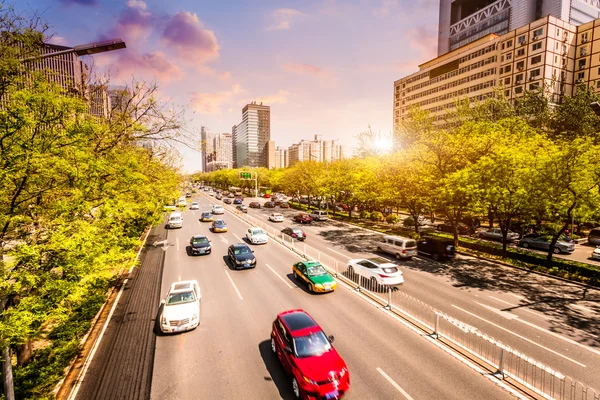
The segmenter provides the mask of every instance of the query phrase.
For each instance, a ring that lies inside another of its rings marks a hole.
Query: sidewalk
[[[139,266],[133,270],[125,287],[123,293],[98,347],[91,363],[81,383],[76,399],[86,400],[123,399],[150,399],[150,394],[155,345],[156,338],[154,333],[155,319],[158,313],[164,256],[163,247],[154,247],[152,243],[166,239],[167,232],[162,225],[151,229],[144,248],[141,253]],[[68,394],[62,398],[68,398]]]

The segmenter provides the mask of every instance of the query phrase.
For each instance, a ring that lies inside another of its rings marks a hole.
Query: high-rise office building
[[[600,2],[591,0],[440,0],[438,44],[438,57],[492,33],[502,35],[549,15],[576,26],[592,21],[600,17]]]
[[[276,168],[275,147],[275,142],[271,140],[269,140],[265,146],[264,151],[264,156],[266,163],[266,168],[271,169]]]
[[[237,138],[237,125],[233,125],[232,128],[232,163],[233,161],[232,167],[234,168],[238,168],[237,163],[237,152],[236,148]]]
[[[274,168],[284,168],[288,167],[288,150],[284,148],[277,147],[275,150],[275,164]]]
[[[242,111],[242,122],[235,127],[235,160],[236,168],[247,166],[254,167],[267,167],[267,153],[265,149],[270,138],[270,107],[260,103],[252,102],[244,107]]]
[[[206,127],[202,126],[201,129],[201,144],[202,158],[203,172],[208,172],[208,164],[215,160],[214,143],[215,133],[209,132]]]
[[[232,146],[232,134],[228,133],[216,134],[213,140],[214,159],[207,163],[207,172],[215,171],[222,169],[230,169],[233,167]]]

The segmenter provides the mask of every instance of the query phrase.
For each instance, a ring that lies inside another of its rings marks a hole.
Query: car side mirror
[[[328,339],[330,343],[333,343],[335,339],[336,338],[332,335],[328,336]]]
[[[253,253],[256,251],[252,250],[250,251]]]
[[[166,303],[165,299],[162,299],[160,303],[162,305],[164,305]]]

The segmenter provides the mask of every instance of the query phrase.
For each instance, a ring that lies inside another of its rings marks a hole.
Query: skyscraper
[[[207,172],[214,171],[222,169],[228,169],[232,168],[233,164],[232,149],[232,134],[228,133],[223,133],[221,134],[216,134],[213,141],[214,156],[212,160],[207,163]]]
[[[267,158],[265,148],[270,138],[270,107],[265,105],[252,102],[244,107],[242,111],[242,122],[235,127],[235,160],[236,168],[245,166],[256,167],[267,167]]]
[[[214,142],[215,134],[208,131],[206,127],[202,126],[201,129],[201,142],[202,160],[203,172],[208,172],[208,163],[213,162],[215,157],[214,150]]]
[[[440,0],[438,44],[438,56],[442,55],[492,33],[502,35],[548,15],[558,18],[573,25],[580,25],[600,17],[600,6],[597,1],[583,0]]]

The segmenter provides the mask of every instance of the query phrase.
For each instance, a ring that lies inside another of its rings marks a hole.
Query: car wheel
[[[300,394],[301,396],[299,385],[295,377],[294,377],[292,381],[292,390],[293,388],[294,395],[296,398],[300,398]]]
[[[382,249],[378,246],[376,250],[378,252],[382,252]]]
[[[528,248],[529,246],[530,245],[526,242],[523,242],[522,245],[523,248]]]
[[[435,252],[432,256],[433,260],[435,261],[439,261],[440,259],[439,255],[436,253]]]
[[[401,259],[401,255],[398,253],[396,253],[395,256],[396,259],[400,260]]]
[[[293,272],[293,275],[294,279],[298,280],[298,276],[296,272]]]
[[[276,346],[274,338],[271,338],[271,349],[274,354],[276,354],[277,350],[276,352]]]
[[[560,248],[556,247],[554,247],[553,252],[555,254],[560,254],[561,252]]]

